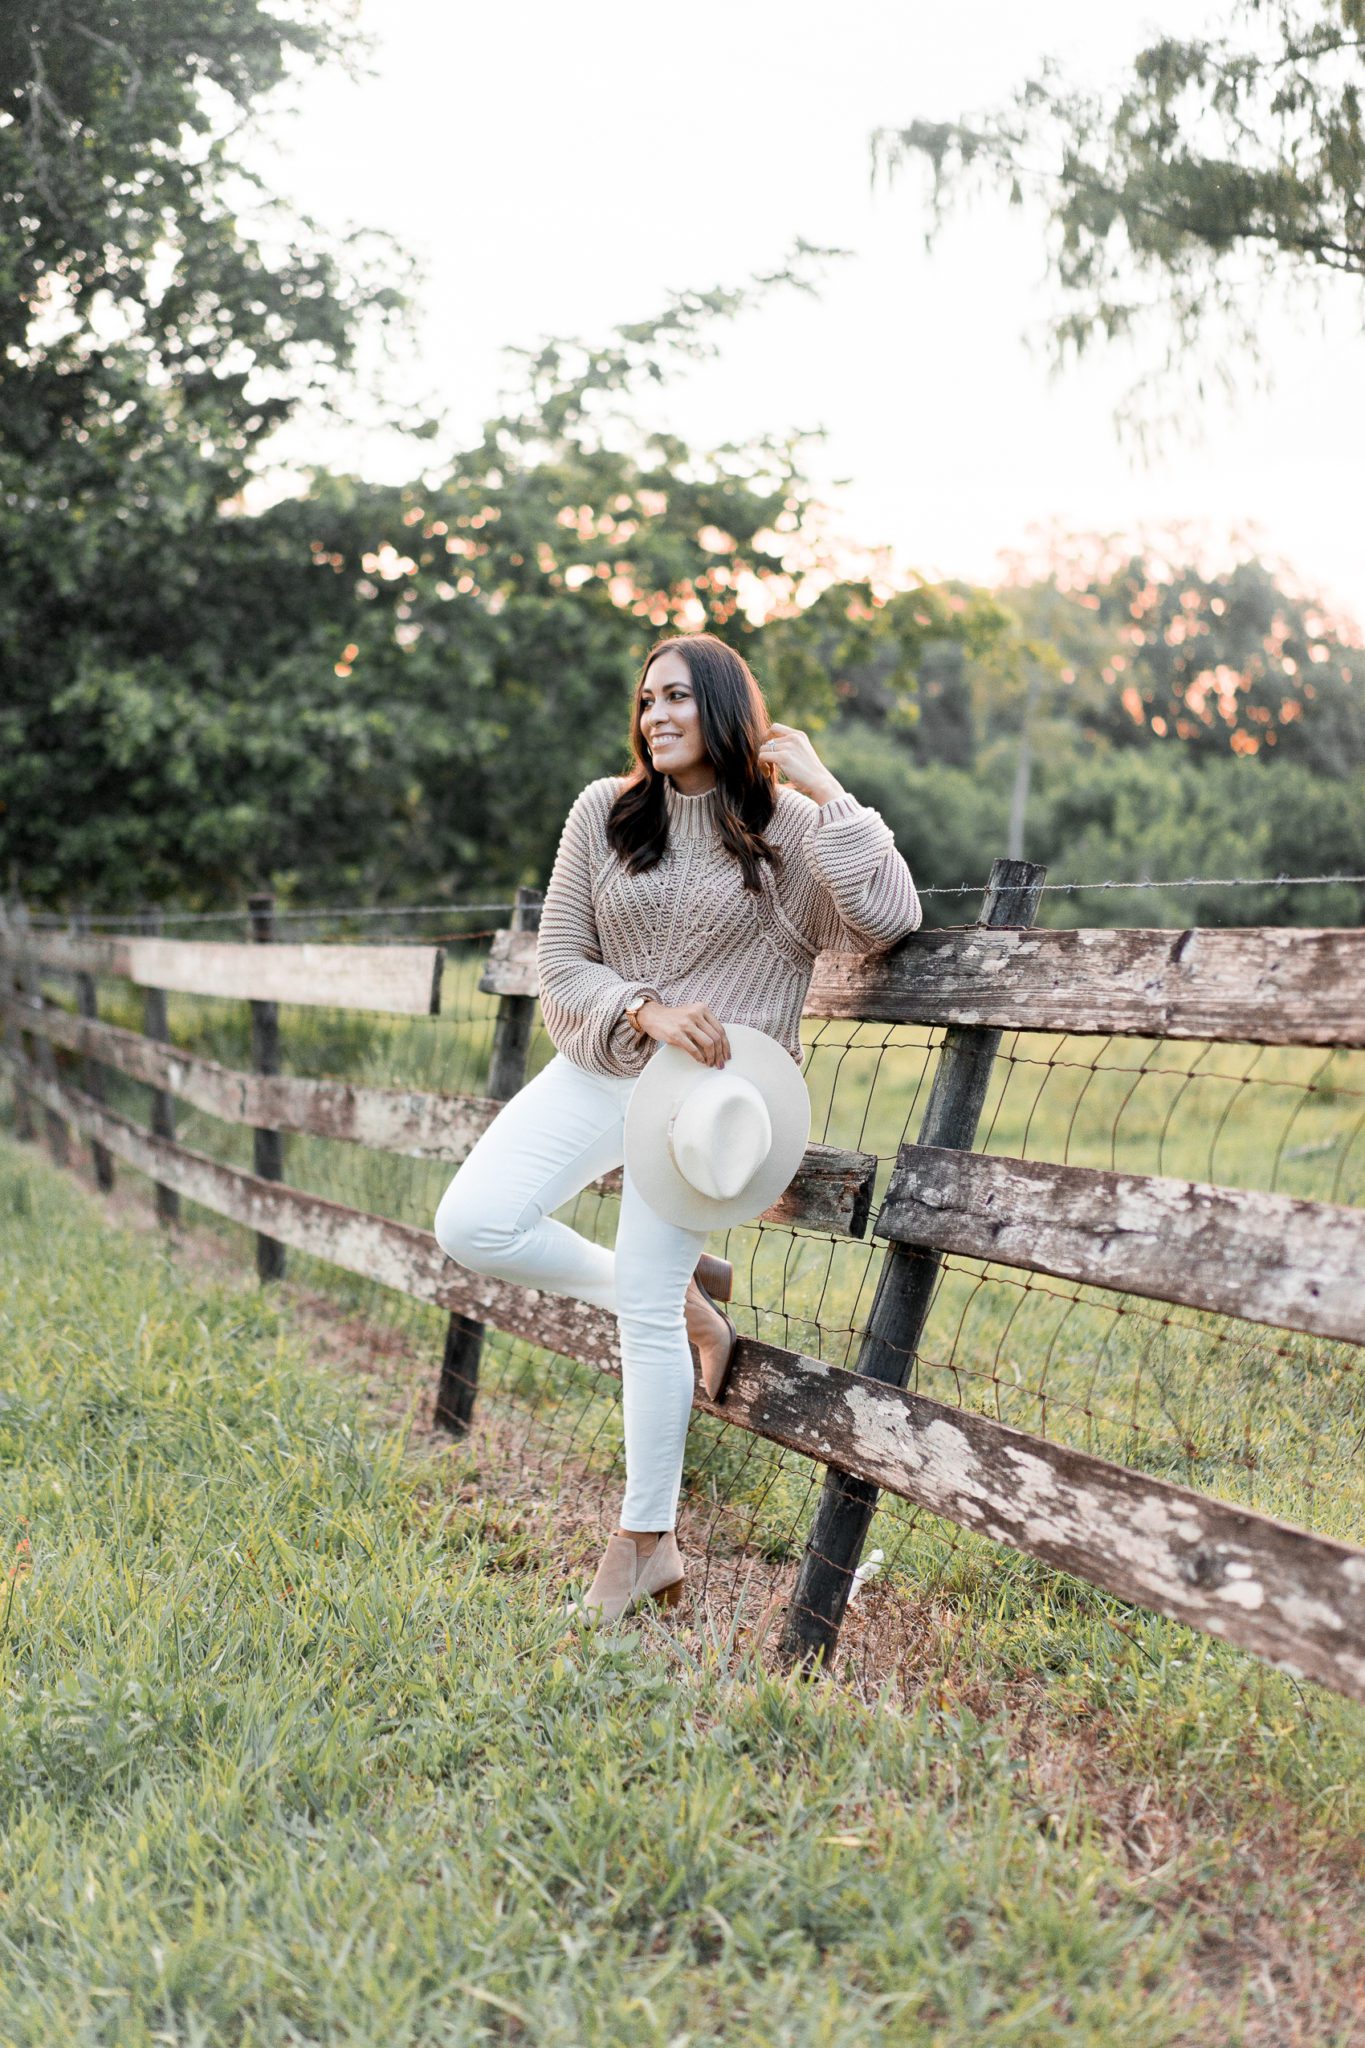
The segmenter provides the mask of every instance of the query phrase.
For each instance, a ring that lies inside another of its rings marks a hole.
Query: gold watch
[[[639,1017],[639,1012],[647,1002],[658,999],[651,993],[646,993],[627,1006],[624,1013],[629,1020],[632,1027],[638,1035],[645,1036]]]

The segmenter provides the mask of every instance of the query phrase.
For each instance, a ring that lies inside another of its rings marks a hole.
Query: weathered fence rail
[[[1101,928],[1046,930],[979,928],[915,933],[886,955],[828,954],[819,955],[805,1005],[806,1016],[879,1022],[1298,1045],[1365,1046],[1365,942],[1359,929],[1258,928],[1173,931]],[[494,941],[483,986],[498,994],[535,993],[535,945],[528,935],[503,931]]]
[[[162,938],[98,937],[44,933],[35,934],[19,956],[48,972],[126,979],[139,986],[192,995],[369,1010],[412,1015],[437,1015],[443,954],[440,947],[300,943],[271,945],[268,952],[254,953],[232,942],[167,940]]]
[[[504,1104],[499,1099],[366,1087],[339,1081],[250,1073],[171,1048],[136,1033],[54,1007],[0,997],[0,1011],[8,1026],[101,1063],[229,1123],[342,1140],[403,1156],[438,1158],[454,1166],[461,1161]],[[764,1214],[764,1220],[865,1235],[877,1162],[875,1153],[811,1144],[784,1194]],[[604,1192],[620,1192],[619,1167],[593,1184]],[[40,1070],[30,1061],[19,1066],[21,1074]]]
[[[1365,1210],[1271,1194],[1176,1180],[916,1146],[902,1148],[877,1223],[877,1232],[898,1240],[1291,1329],[1365,1344]]]
[[[1365,1551],[908,1390],[905,1384],[938,1260],[953,1253],[1340,1340],[1365,1341],[1365,1215],[1359,1209],[1191,1182],[1007,1158],[970,1150],[1000,1031],[1008,1028],[1324,1046],[1365,1045],[1365,931],[1036,932],[1024,928],[1040,871],[998,863],[992,899],[1010,928],[913,935],[887,956],[822,956],[811,986],[809,1015],[949,1025],[919,1142],[902,1144],[872,1232],[888,1249],[858,1372],[753,1339],[742,1339],[720,1420],[824,1464],[830,1477],[792,1606],[788,1643],[797,1654],[828,1649],[836,1636],[871,1505],[882,1490],[1365,1701]],[[76,1012],[43,998],[41,974],[123,976],[141,987],[434,1015],[439,994],[440,950],[405,946],[230,946],[143,939],[35,936],[11,919],[0,933],[0,1008],[17,1103],[44,1111],[55,1151],[68,1127],[159,1185],[285,1245],[447,1310],[471,1330],[489,1326],[607,1372],[619,1372],[615,1320],[599,1309],[467,1272],[442,1256],[430,1232],[347,1207],[207,1157],[116,1112],[54,1065],[54,1049],[119,1072],[235,1124],[341,1139],[376,1150],[458,1163],[505,1096],[448,1096],[234,1069],[96,1019],[88,987]],[[863,1236],[868,1228],[876,1155],[814,1145],[768,1221]],[[534,930],[497,934],[480,987],[512,1004],[534,1000]],[[499,1045],[524,1078],[530,1012],[509,1010]]]

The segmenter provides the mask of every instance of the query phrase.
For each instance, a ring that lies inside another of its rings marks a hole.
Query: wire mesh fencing
[[[913,1392],[1331,1536],[1354,1539],[1365,1524],[1365,1403],[1359,1347],[1047,1276],[1018,1267],[948,1254],[938,1269],[927,1325],[907,1373]],[[985,1153],[1222,1185],[1354,1207],[1365,1205],[1365,1052],[1347,1050],[1009,1031],[997,1052],[978,1143]],[[493,934],[506,925],[511,906],[483,903],[422,914],[421,940],[445,948],[439,1015],[429,1018],[287,1003],[278,1013],[283,1071],[362,1087],[477,1098],[486,1094],[500,999],[478,988]],[[823,1472],[811,1459],[701,1412],[689,1432],[680,1529],[701,1598],[762,1616],[788,1599]],[[593,1367],[489,1327],[484,1334],[477,1401],[495,1431],[502,1482],[532,1487],[611,1527],[624,1480],[618,1386]],[[711,1240],[736,1267],[732,1313],[742,1333],[835,1366],[855,1368],[886,1246],[872,1237],[760,1220]],[[803,1030],[814,1142],[874,1155],[874,1219],[902,1144],[915,1137],[943,1034],[939,1028],[807,1018]],[[284,1135],[284,1182],[347,1207],[426,1231],[457,1160],[425,1152],[407,1156],[297,1132]],[[448,1319],[446,1311],[304,1254],[290,1253],[290,1279],[410,1384],[428,1417]],[[884,1493],[870,1532],[864,1573],[921,1598],[979,1581],[1000,1567],[997,1547],[954,1523]],[[166,1003],[170,1043],[238,1071],[251,1067],[251,1017],[243,1001],[171,994]],[[180,1102],[175,1113],[177,1142],[231,1166],[252,1167],[252,1131]],[[320,943],[411,936],[411,921],[312,912],[280,929],[279,937]],[[602,1245],[613,1243],[619,1197],[591,1186],[558,1212],[562,1220]],[[143,993],[113,978],[95,992],[101,1019],[137,1032],[145,1022]],[[248,1264],[251,1233],[188,1202],[185,1217]],[[148,1089],[111,1068],[104,1079],[108,1107],[145,1123]],[[554,1053],[537,1012],[525,1066],[529,1079]],[[195,937],[245,937],[242,918],[197,922]],[[71,983],[51,978],[46,998],[69,1007]]]

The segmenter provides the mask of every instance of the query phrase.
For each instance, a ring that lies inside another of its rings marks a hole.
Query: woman
[[[557,1054],[489,1124],[444,1193],[434,1226],[446,1254],[468,1268],[612,1309],[619,1320],[627,1481],[620,1519],[583,1605],[600,1619],[612,1619],[648,1595],[669,1602],[680,1593],[684,1568],[673,1532],[694,1383],[693,1350],[709,1397],[718,1398],[737,1338],[716,1300],[730,1298],[730,1266],[704,1255],[705,1236],[652,1213],[626,1171],[614,1252],[552,1220],[552,1212],[623,1159],[623,1118],[636,1080],[658,1045],[671,1045],[716,1068],[728,1061],[727,1022],[758,1027],[803,1062],[799,1024],[816,954],[825,949],[882,951],[920,924],[920,908],[912,878],[882,817],[842,789],[802,731],[769,722],[762,693],[746,662],[714,635],[670,637],[651,650],[637,684],[631,728],[632,773],[593,780],[570,807],[543,904],[537,950],[541,1012]]]

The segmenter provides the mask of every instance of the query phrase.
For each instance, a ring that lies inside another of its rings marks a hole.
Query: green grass
[[[1225,1998],[1218,2020],[1177,2015],[1200,1928],[1169,1885],[1135,1877],[1078,1800],[1034,1787],[1003,1722],[943,1688],[907,1705],[771,1676],[718,1640],[565,1632],[559,1572],[539,1569],[537,1527],[460,1493],[460,1456],[423,1450],[366,1422],[355,1391],[313,1365],[280,1300],[192,1279],[150,1238],[108,1228],[91,1196],[6,1140],[0,1147],[0,1453],[6,1586],[0,1605],[0,2039],[8,2043],[562,2043],[1023,2044],[1238,2039],[1245,1986]],[[1026,1572],[999,1603],[1002,1638],[1052,1596]]]

